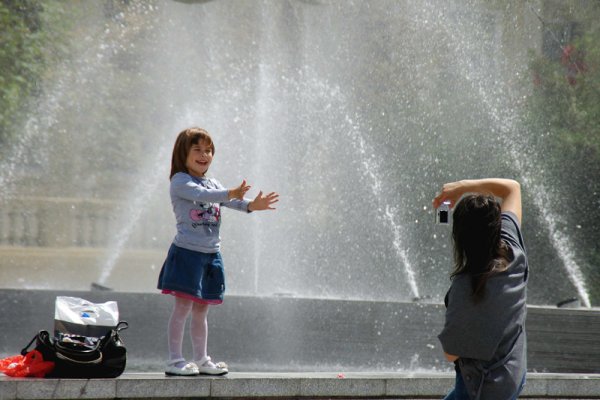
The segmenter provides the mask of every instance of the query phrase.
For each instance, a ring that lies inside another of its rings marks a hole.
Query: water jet
[[[75,290],[118,297],[142,315],[150,310],[145,299],[168,315],[167,300],[154,296],[156,278],[175,230],[168,194],[168,170],[174,137],[184,127],[201,124],[215,137],[217,149],[211,173],[229,187],[245,177],[256,189],[277,190],[283,196],[278,212],[259,219],[228,213],[224,214],[223,243],[231,303],[245,312],[215,308],[214,329],[226,331],[264,309],[276,335],[263,339],[283,357],[321,334],[303,330],[311,320],[305,310],[323,310],[323,317],[347,340],[374,339],[363,349],[383,353],[396,346],[406,351],[379,365],[374,361],[364,368],[442,368],[436,340],[428,337],[415,354],[411,342],[384,341],[388,328],[436,330],[452,264],[450,230],[433,224],[432,198],[442,181],[475,176],[510,176],[521,180],[526,198],[524,233],[531,263],[530,306],[544,309],[531,315],[538,317],[575,294],[585,308],[596,304],[588,292],[591,266],[580,255],[585,244],[571,238],[566,217],[554,209],[570,188],[550,185],[543,159],[528,153],[534,133],[524,129],[518,110],[529,89],[514,84],[514,74],[527,74],[526,48],[542,47],[541,33],[527,24],[528,5],[503,13],[484,1],[432,2],[327,2],[305,1],[222,2],[181,0],[152,7],[140,1],[124,2],[117,19],[97,5],[86,5],[95,22],[79,27],[83,31],[71,58],[56,67],[24,129],[25,134],[5,151],[12,156],[0,160],[0,246],[0,281],[5,290],[28,290],[34,295]],[[341,339],[330,346],[349,368],[360,368]],[[257,354],[245,354],[236,362],[249,368],[265,368]],[[315,368],[316,356],[296,359],[298,368]],[[359,330],[345,312],[360,306]],[[564,310],[549,317],[579,315],[580,310]],[[142,353],[156,351],[157,344],[139,349]],[[220,312],[234,320],[220,321]]]

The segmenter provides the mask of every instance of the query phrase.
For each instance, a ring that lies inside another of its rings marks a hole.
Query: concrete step
[[[0,375],[0,400],[35,399],[190,399],[194,398],[219,399],[303,399],[329,398],[348,399],[441,399],[452,387],[454,380],[453,373],[345,373],[329,372],[255,373],[233,372],[223,377],[165,377],[163,373],[126,373],[115,379],[55,379],[11,378]],[[520,398],[539,399],[600,399],[600,374],[565,374],[529,373],[527,379],[527,384]]]

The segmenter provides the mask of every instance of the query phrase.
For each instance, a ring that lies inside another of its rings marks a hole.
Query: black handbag
[[[54,369],[44,377],[51,378],[115,378],[122,374],[126,365],[126,349],[119,335],[120,331],[128,328],[128,322],[120,321],[115,328],[108,331],[106,335],[96,340],[86,340],[82,337],[85,340],[59,341],[51,337],[47,330],[40,331],[21,352],[22,356],[27,354],[29,348],[35,341],[35,349],[42,354],[44,361],[51,361],[55,363]]]

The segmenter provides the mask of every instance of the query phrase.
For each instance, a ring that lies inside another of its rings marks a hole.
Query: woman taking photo
[[[446,312],[444,328],[438,336],[447,359],[455,364],[456,376],[455,387],[445,399],[468,399],[505,400],[516,399],[524,386],[526,370],[526,338],[525,327],[528,268],[527,256],[520,230],[522,215],[520,183],[507,179],[482,179],[478,180],[464,180],[445,184],[432,202],[435,209],[447,200],[453,210],[452,236],[454,247],[454,269],[451,275],[451,286],[445,298]]]

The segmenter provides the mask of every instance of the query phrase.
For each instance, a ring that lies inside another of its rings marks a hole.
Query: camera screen
[[[442,210],[440,210],[439,213],[439,222],[442,223],[448,223],[448,211]]]

